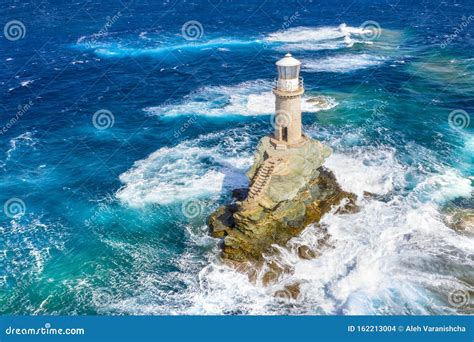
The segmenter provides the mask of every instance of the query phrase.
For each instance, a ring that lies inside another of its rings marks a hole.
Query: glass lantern
[[[292,57],[292,55],[288,53],[285,57],[278,61],[276,64],[278,72],[278,78],[276,86],[277,90],[281,91],[292,92],[299,90],[300,86],[299,77],[301,62],[298,60]]]

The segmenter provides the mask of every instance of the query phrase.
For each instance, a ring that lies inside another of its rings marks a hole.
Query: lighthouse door
[[[282,140],[287,142],[288,140],[288,127],[283,127],[282,130]]]

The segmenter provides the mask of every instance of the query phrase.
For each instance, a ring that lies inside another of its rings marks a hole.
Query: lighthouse
[[[276,62],[278,73],[278,78],[275,83],[273,90],[275,97],[275,107],[274,126],[275,130],[270,142],[279,150],[285,150],[288,148],[299,147],[307,140],[302,131],[301,100],[301,95],[304,93],[303,80],[299,77],[301,62],[288,53],[283,58]]]

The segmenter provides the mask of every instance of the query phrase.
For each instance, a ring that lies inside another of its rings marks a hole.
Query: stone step
[[[258,198],[259,196],[267,185],[276,166],[276,163],[281,161],[281,158],[275,158],[271,157],[266,160],[263,164],[258,170],[256,174],[253,182],[249,190],[248,199],[252,200]],[[285,147],[286,150],[286,146]]]

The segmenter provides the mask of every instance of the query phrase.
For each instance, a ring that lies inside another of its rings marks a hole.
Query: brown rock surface
[[[474,234],[474,209],[466,208],[458,208],[454,209],[450,209],[447,214],[445,219],[447,224],[452,228],[457,231],[461,233],[468,234]]]
[[[286,285],[284,289],[276,291],[274,294],[275,297],[285,299],[285,300],[292,299],[297,299],[300,293],[300,284],[298,283],[293,283],[295,284]]]

